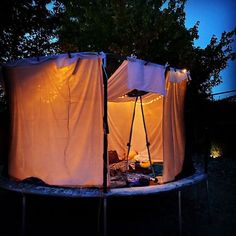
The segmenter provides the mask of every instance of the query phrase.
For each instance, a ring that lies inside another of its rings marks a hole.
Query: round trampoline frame
[[[30,183],[15,181],[5,177],[0,176],[0,188],[4,189],[8,191],[20,193],[22,194],[22,212],[21,231],[23,236],[27,235],[26,234],[26,196],[29,195],[48,196],[52,197],[73,198],[101,198],[103,201],[102,224],[103,232],[103,236],[107,236],[107,199],[113,197],[126,197],[137,196],[158,195],[164,193],[176,191],[178,192],[178,223],[179,235],[182,236],[182,199],[181,195],[184,188],[190,187],[199,183],[205,182],[207,196],[207,200],[208,214],[209,212],[208,185],[207,173],[199,169],[197,169],[195,173],[188,177],[172,182],[160,185],[155,185],[140,187],[131,187],[119,188],[107,189],[106,194],[103,189],[95,188],[76,188],[56,186],[43,185],[39,185]]]

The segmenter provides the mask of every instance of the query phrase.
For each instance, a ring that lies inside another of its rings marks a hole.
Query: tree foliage
[[[170,1],[168,9],[160,10],[165,1],[156,0],[152,1],[136,1],[132,0],[124,1],[84,1],[70,0],[72,1],[61,0],[65,7],[65,11],[62,20],[62,25],[60,35],[60,39],[61,45],[64,50],[73,50],[86,51],[91,50],[96,51],[103,50],[107,52],[112,52],[121,55],[127,55],[134,54],[144,59],[157,61],[165,64],[167,57],[170,63],[179,62],[184,65],[185,54],[184,50],[188,49],[192,49],[193,40],[196,35],[192,34],[185,30],[184,21],[185,15],[182,1]],[[178,53],[170,54],[173,51],[178,48]]]
[[[56,11],[48,10],[46,6],[52,1],[48,0],[2,0],[0,4],[1,5],[0,12],[0,30],[2,33],[0,36],[0,62],[23,57],[37,56],[54,53],[57,48],[55,41],[55,37],[57,36],[58,20],[57,13]]]
[[[59,50],[57,40],[57,32],[59,25],[59,19],[60,9],[55,2],[54,7],[51,11],[47,8],[47,4],[52,2],[49,0],[1,0],[0,5],[0,63],[24,57],[34,56],[38,56],[56,53]],[[5,106],[6,102],[4,98],[4,94],[3,83],[0,77],[0,109]]]
[[[164,64],[168,61],[171,66],[190,69],[193,80],[189,90],[196,95],[208,96],[210,94],[212,87],[217,85],[221,82],[220,71],[226,67],[228,61],[235,58],[231,45],[233,41],[233,37],[236,33],[235,29],[231,32],[223,32],[219,40],[214,35],[205,49],[194,47],[194,42],[198,37],[198,29],[200,22],[197,22],[192,28],[188,29],[185,26],[185,0],[142,0],[138,1],[132,0],[102,0],[96,1],[74,0],[59,0],[63,5],[64,13],[61,20],[60,41],[60,45],[63,51],[104,51],[126,56],[133,54],[142,59]]]

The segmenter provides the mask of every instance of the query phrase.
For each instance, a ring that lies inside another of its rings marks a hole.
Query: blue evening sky
[[[236,0],[187,0],[186,7],[186,27],[189,28],[193,26],[197,21],[200,21],[199,32],[199,39],[195,41],[195,45],[200,47],[204,49],[209,42],[213,34],[220,38],[222,31],[229,31],[233,30],[236,25],[236,20],[235,22],[236,14]],[[221,92],[236,89],[236,61],[230,62],[228,67],[221,73],[223,79],[223,83],[213,89],[213,93]],[[236,42],[234,42],[233,48],[236,52]],[[232,94],[225,95],[225,96],[232,95]],[[222,94],[220,98],[224,97]]]

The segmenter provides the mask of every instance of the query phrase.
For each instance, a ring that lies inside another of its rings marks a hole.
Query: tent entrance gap
[[[126,164],[126,170],[128,171],[129,166],[128,161],[129,154],[130,152],[132,139],[133,129],[135,117],[136,107],[138,99],[140,99],[141,110],[142,118],[144,129],[145,134],[146,146],[148,154],[148,156],[152,173],[155,180],[156,182],[156,176],[152,163],[150,149],[150,143],[148,138],[147,129],[146,125],[144,112],[142,99],[142,95],[146,94],[146,92],[142,91],[138,91],[138,94],[137,91],[132,91],[127,95],[131,97],[136,97],[135,99],[133,112],[130,131],[129,138],[129,140],[127,144],[128,150],[127,149]],[[138,96],[135,96],[136,95]]]

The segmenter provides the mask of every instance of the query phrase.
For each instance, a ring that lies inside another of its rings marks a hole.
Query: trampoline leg
[[[208,180],[207,178],[205,184],[206,182],[206,196],[207,200],[206,198],[207,202],[207,207],[208,217],[208,221],[210,224],[211,220],[210,208],[209,203],[209,189]]]
[[[198,186],[196,185],[194,186],[193,186],[194,200],[195,200],[194,203],[194,209],[195,211],[198,207],[198,195],[199,197],[198,190]]]
[[[179,231],[179,236],[182,236],[182,203],[181,194],[181,190],[179,190],[178,193],[178,217]]]
[[[107,236],[107,199],[105,196],[103,199],[103,236]]]
[[[22,194],[22,220],[21,224],[22,222],[21,228],[22,226],[21,231],[22,236],[25,236],[26,234],[26,198],[25,194]]]

